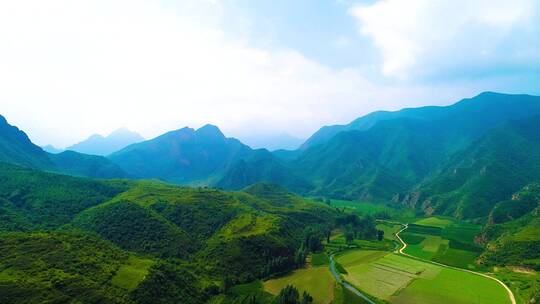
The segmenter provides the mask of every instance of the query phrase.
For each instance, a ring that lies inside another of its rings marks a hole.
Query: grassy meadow
[[[138,257],[130,257],[128,260],[128,264],[121,266],[112,279],[112,284],[130,291],[135,289],[145,278],[149,272],[149,268],[155,263],[153,260],[137,258]]]

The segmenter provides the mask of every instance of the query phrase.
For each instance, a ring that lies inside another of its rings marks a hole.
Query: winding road
[[[402,239],[399,234],[408,228],[408,224],[405,224],[403,229],[397,232],[395,235],[402,245],[402,247],[397,250],[396,249],[396,253],[418,260],[436,265],[447,268],[470,273],[490,279],[495,281],[505,288],[508,294],[511,304],[517,304],[513,293],[508,286],[498,279],[494,277],[490,276],[486,274],[473,271],[466,269],[459,268],[447,265],[432,261],[419,258],[408,254],[402,251],[408,246]]]

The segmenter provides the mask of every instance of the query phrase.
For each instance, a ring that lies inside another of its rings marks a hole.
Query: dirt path
[[[494,277],[490,276],[486,274],[473,271],[466,269],[459,268],[443,264],[436,262],[423,259],[404,253],[403,251],[408,245],[400,238],[399,234],[408,228],[408,224],[405,224],[403,229],[402,229],[395,234],[397,238],[403,246],[394,252],[414,259],[419,260],[436,265],[447,268],[470,273],[490,279],[495,281],[503,287],[504,287],[508,294],[511,304],[517,304],[513,293],[508,286],[498,279]]]

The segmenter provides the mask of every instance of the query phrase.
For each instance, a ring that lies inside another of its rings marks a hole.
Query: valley
[[[96,138],[77,147],[99,149],[99,156],[68,150],[49,153],[34,144],[24,132],[0,116],[0,303],[92,303],[281,304],[418,303],[531,304],[540,298],[540,97],[486,92],[449,106],[415,108],[369,114],[346,125],[321,128],[296,151],[253,149],[234,138],[225,136],[218,127],[209,124],[197,129],[181,128],[144,141],[138,134],[123,131],[109,138]]]
[[[381,221],[376,227],[385,232],[384,238],[397,246],[385,246],[378,242],[355,241],[348,246],[340,234],[332,236],[330,243],[326,243],[324,252],[313,256],[320,261],[320,254],[325,256],[324,263],[312,262],[308,268],[297,271],[284,277],[264,282],[264,290],[274,294],[281,288],[289,284],[295,285],[302,291],[307,291],[314,295],[315,303],[343,303],[335,299],[336,286],[340,285],[343,290],[347,284],[362,297],[350,292],[350,296],[355,298],[358,303],[377,303],[381,300],[390,303],[439,303],[444,300],[454,303],[517,303],[513,294],[504,283],[494,277],[467,269],[474,266],[469,264],[478,254],[474,250],[458,249],[471,254],[472,258],[466,254],[445,253],[459,262],[457,266],[434,261],[433,253],[447,250],[449,241],[459,238],[464,242],[472,243],[473,230],[478,231],[479,227],[466,223],[439,217],[418,218],[412,225]],[[427,232],[442,232],[434,228],[449,228],[444,234],[445,238],[429,240]],[[421,235],[425,236],[422,242],[411,244],[404,240],[414,239]],[[327,279],[331,271],[328,266],[331,263],[336,272],[334,280]],[[374,205],[372,209],[377,210],[379,206]],[[362,209],[368,206],[360,204]],[[320,278],[314,283],[314,277]],[[362,296],[369,297],[365,301]],[[417,246],[411,251],[411,246]],[[453,238],[446,239],[447,235]],[[418,246],[423,242],[423,246]]]

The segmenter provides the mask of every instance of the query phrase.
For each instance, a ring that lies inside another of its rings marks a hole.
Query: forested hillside
[[[2,250],[0,262],[0,298],[3,303],[58,301],[155,303],[157,294],[162,302],[200,303],[231,285],[250,281],[290,270],[298,266],[295,256],[306,231],[326,231],[332,227],[337,212],[329,207],[299,197],[276,185],[260,184],[239,192],[228,192],[212,189],[180,187],[157,182],[143,181],[97,181],[42,172],[0,163],[0,246]]]
[[[431,213],[446,214],[461,218],[467,218],[486,217],[497,202],[510,199],[513,194],[529,183],[540,180],[540,115],[525,119],[506,123],[490,131],[465,149],[452,157],[446,162],[441,171],[423,183],[416,192],[412,193],[404,200],[406,204],[419,207]]]

